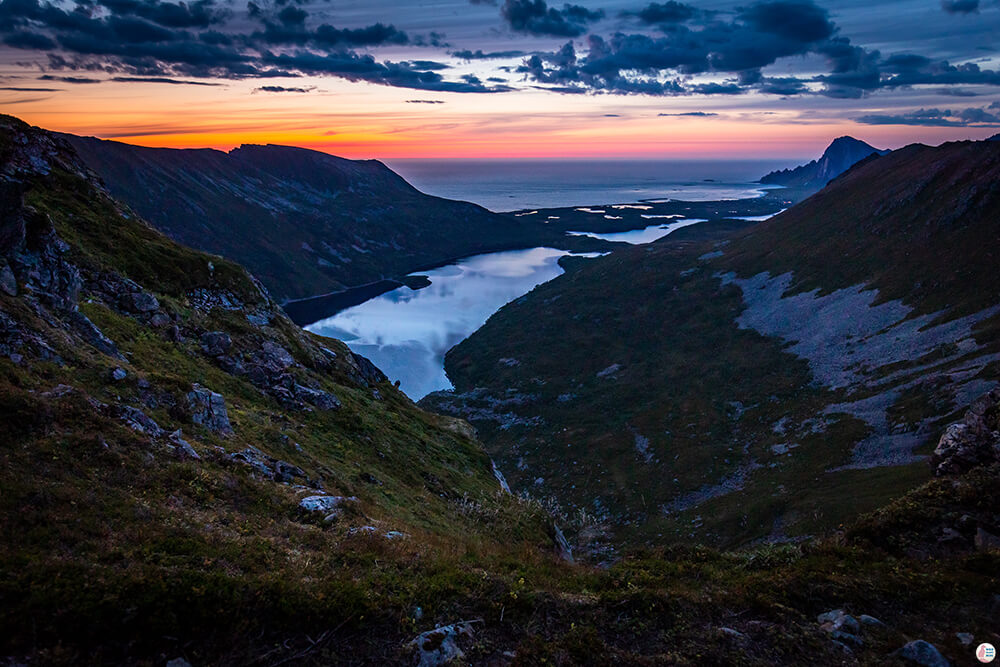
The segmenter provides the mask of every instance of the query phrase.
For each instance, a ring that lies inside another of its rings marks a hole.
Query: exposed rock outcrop
[[[220,394],[212,391],[196,383],[187,395],[187,404],[190,411],[192,422],[222,435],[230,435],[234,433],[229,419],[224,397]]]
[[[936,475],[960,474],[976,466],[1000,461],[1000,386],[979,398],[971,404],[962,421],[949,425],[940,439],[932,457],[932,465]]]
[[[465,652],[459,647],[459,640],[464,639],[471,640],[474,635],[472,623],[468,621],[442,626],[420,634],[407,645],[416,657],[416,667],[440,667],[457,663],[465,657]]]

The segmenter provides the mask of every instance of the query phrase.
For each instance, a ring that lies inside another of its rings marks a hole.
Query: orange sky
[[[484,95],[433,93],[325,79],[313,82],[317,89],[307,94],[254,92],[255,83],[239,82],[215,86],[183,86],[149,83],[53,84],[56,92],[0,91],[0,109],[44,128],[113,139],[146,146],[231,148],[244,143],[275,143],[311,148],[351,158],[452,157],[572,157],[714,159],[807,158],[816,157],[833,138],[847,133],[880,147],[892,148],[916,141],[932,143],[969,138],[985,138],[996,131],[987,129],[860,125],[830,112],[821,116],[794,108],[781,99],[741,96],[732,109],[717,108],[710,117],[658,116],[700,110],[706,101],[693,96],[680,100],[636,96],[566,95],[537,91]],[[24,87],[42,87],[40,82],[25,82]],[[291,85],[311,85],[298,78]],[[413,103],[417,99],[442,103]]]

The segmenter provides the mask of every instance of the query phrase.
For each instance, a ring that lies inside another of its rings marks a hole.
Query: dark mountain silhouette
[[[760,183],[797,187],[819,189],[860,161],[874,154],[883,155],[890,151],[877,149],[864,142],[848,136],[843,136],[834,140],[824,152],[821,158],[795,168],[771,172],[760,179]]]
[[[375,160],[353,161],[306,149],[272,145],[244,145],[227,153],[215,150],[146,148],[100,139],[63,135],[106,184],[111,193],[171,238],[192,247],[224,256],[248,267],[279,300],[302,298],[400,275],[456,257],[515,247],[546,240],[546,232],[531,223],[491,212],[474,204],[424,195],[383,164]]]

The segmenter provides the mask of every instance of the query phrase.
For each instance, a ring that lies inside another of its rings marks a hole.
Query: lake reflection
[[[550,248],[533,249],[486,254],[463,259],[457,264],[419,273],[430,277],[431,285],[419,290],[402,287],[305,327],[309,331],[343,340],[356,352],[370,359],[393,380],[399,380],[403,391],[415,401],[433,391],[452,388],[443,368],[444,353],[478,329],[501,306],[564,272],[557,262],[559,258],[570,253]]]
[[[567,235],[580,236],[586,236],[614,242],[624,242],[632,244],[645,244],[659,239],[680,228],[702,222],[707,222],[703,219],[684,219],[673,223],[649,226],[643,229],[620,232],[605,233],[589,232],[567,231]]]

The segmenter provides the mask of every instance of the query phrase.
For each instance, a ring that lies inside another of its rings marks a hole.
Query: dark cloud
[[[538,82],[581,87],[596,91],[656,94],[737,94],[753,90],[785,95],[806,92],[806,86],[791,79],[764,79],[759,70],[783,57],[808,54],[830,44],[839,50],[833,55],[843,60],[854,54],[848,53],[849,44],[832,41],[836,28],[825,11],[809,0],[763,0],[740,9],[730,20],[702,16],[697,25],[671,25],[662,36],[616,33],[607,40],[597,35],[588,35],[588,52],[584,58],[576,58],[571,42],[558,52],[527,59],[518,71]],[[734,81],[683,84],[678,78],[708,72],[729,72],[738,76]],[[664,72],[672,72],[676,78],[664,81]],[[650,5],[662,13],[667,5]]]
[[[615,33],[607,38],[592,34],[587,37],[587,51],[578,57],[571,42],[555,53],[532,55],[516,71],[537,83],[583,91],[674,95],[681,94],[730,95],[753,91],[769,95],[791,96],[818,93],[833,98],[860,98],[876,90],[918,86],[1000,85],[1000,72],[981,69],[975,62],[956,65],[915,54],[893,54],[885,57],[878,51],[857,46],[839,34],[827,11],[810,0],[761,0],[738,9],[727,18],[716,14],[698,14],[673,24],[660,23],[661,35]],[[783,58],[813,54],[826,58],[828,73],[810,77],[765,77],[760,71]],[[677,6],[654,3],[646,7],[650,19],[666,16],[682,16]],[[709,83],[692,81],[693,76],[709,73],[728,73],[734,78]]]
[[[47,50],[56,48],[56,44],[52,39],[45,35],[39,33],[27,31],[18,31],[4,37],[3,43],[14,48],[36,50]]]
[[[941,6],[944,11],[951,14],[966,14],[979,12],[979,0],[941,0]]]
[[[978,93],[966,89],[958,88],[941,88],[936,91],[937,94],[945,96],[960,97],[977,97]]]
[[[514,30],[536,35],[567,37],[576,37],[585,33],[588,24],[603,18],[604,10],[593,11],[578,5],[565,4],[562,9],[549,8],[545,0],[505,0],[501,8],[501,15]]]
[[[214,87],[225,85],[220,83],[197,81],[178,80],[165,77],[140,77],[119,76],[112,77],[111,81],[122,82],[153,83],[163,84],[178,85],[207,86]]]
[[[265,93],[307,93],[315,90],[315,87],[292,87],[274,86],[268,85],[270,86],[262,86],[254,89],[252,93],[264,92]]]
[[[370,55],[347,51],[320,55],[310,51],[302,50],[284,53],[264,53],[261,58],[264,64],[282,69],[312,75],[332,75],[352,81],[366,81],[372,83],[408,88],[449,92],[503,92],[510,89],[505,86],[487,86],[480,82],[460,81],[446,81],[438,72],[416,69],[406,63],[380,62]]]
[[[667,113],[659,113],[658,117],[711,117],[718,116],[719,114],[712,112],[694,111],[696,112]]]
[[[101,79],[83,77],[65,76],[50,75],[46,74],[38,77],[39,80],[48,81],[59,81],[64,83],[79,84],[95,84],[102,83]]]
[[[406,103],[415,104],[432,104],[434,105],[446,103],[442,100],[436,100],[414,99],[406,100]]]
[[[635,16],[642,22],[646,24],[667,24],[684,22],[694,17],[698,11],[693,6],[673,0],[669,0],[664,3],[653,2],[637,12],[621,12],[622,17]]]
[[[946,127],[1000,127],[1000,115],[989,112],[986,108],[969,107],[965,109],[955,110],[932,108],[922,108],[918,110],[901,114],[891,115],[867,115],[854,119],[860,123],[874,125],[900,125]]]
[[[201,0],[194,2],[167,3],[156,0],[100,0],[98,4],[118,16],[136,16],[169,28],[205,28],[212,24],[222,22],[228,15],[228,11],[217,8],[212,0]]]
[[[59,92],[65,89],[57,88],[47,88],[17,87],[5,86],[0,88],[0,90],[18,92]]]
[[[356,48],[412,43],[408,35],[393,26],[380,23],[358,28],[338,28],[325,23],[310,29],[308,11],[291,0],[247,3],[247,13],[263,27],[251,33],[236,33],[213,27],[196,33],[189,28],[207,28],[220,22],[229,12],[217,8],[213,0],[199,0],[189,3],[168,3],[153,0],[78,0],[75,8],[45,0],[0,0],[0,39],[10,46],[44,52],[48,61],[44,70],[89,72],[121,80],[198,85],[185,79],[233,79],[291,77],[306,75],[336,76],[350,80],[419,89],[458,92],[501,92],[510,87],[466,76],[458,81],[446,81],[439,72],[450,68],[444,63],[424,59],[398,63],[377,61],[372,55],[356,52]],[[441,35],[433,33],[420,40],[441,45]],[[72,82],[84,82],[84,77],[56,77]],[[573,9],[566,15],[575,20],[579,18]]]
[[[480,49],[475,51],[467,50],[454,51],[451,55],[462,60],[479,60],[500,59],[520,57],[526,55],[524,51],[517,50],[499,51],[485,53]]]

